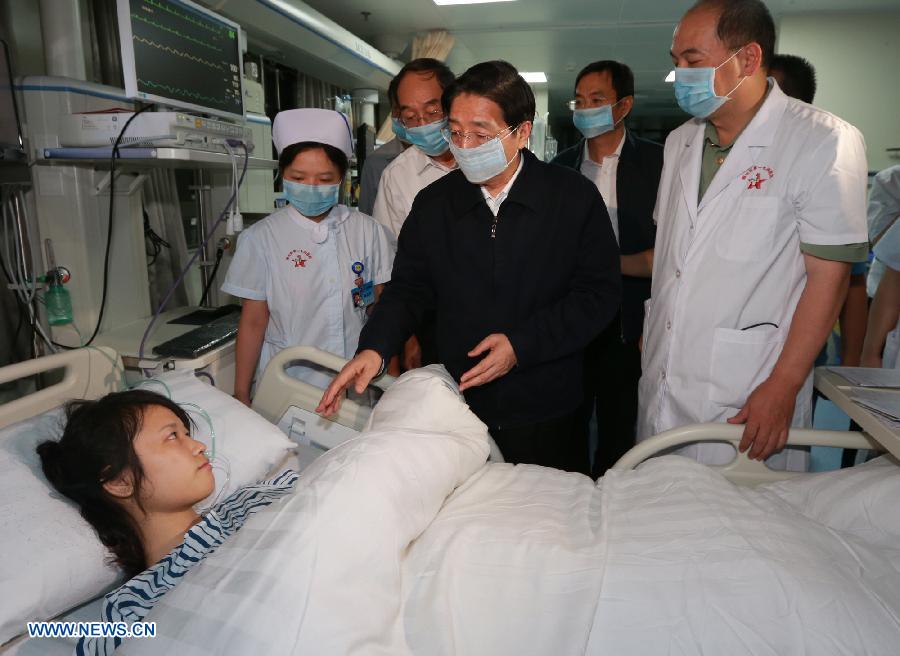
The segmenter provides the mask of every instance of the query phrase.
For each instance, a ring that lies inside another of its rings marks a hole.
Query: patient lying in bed
[[[292,473],[275,480],[269,501],[217,546],[155,600],[144,620],[157,622],[157,639],[125,641],[119,650],[130,654],[507,654],[894,653],[900,637],[900,517],[897,510],[900,480],[896,464],[883,460],[852,470],[752,489],[734,487],[709,468],[676,456],[657,459],[630,473],[609,472],[596,486],[587,477],[533,466],[485,464],[488,448],[486,428],[469,412],[446,373],[433,369],[410,372],[398,381],[376,406],[365,434],[319,457],[289,490]],[[184,513],[171,526],[169,559],[191,547],[191,535],[207,520]],[[205,490],[200,484],[163,509],[185,511],[182,504]],[[140,575],[109,597],[113,605],[143,583]],[[143,459],[138,436],[134,443],[145,471],[153,469]],[[196,454],[196,478],[202,480],[202,455]],[[160,551],[146,544],[146,565]],[[159,508],[151,498],[144,507]]]

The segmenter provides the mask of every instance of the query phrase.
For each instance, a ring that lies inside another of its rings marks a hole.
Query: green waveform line
[[[160,9],[178,17],[195,25],[219,35],[221,32],[220,28],[208,24],[198,20],[192,16],[183,14],[171,8],[170,6],[162,4],[156,0],[143,0],[144,4],[146,4]]]
[[[131,17],[173,34],[182,38],[196,43],[214,50],[219,51],[218,47],[190,36],[181,33],[176,30],[172,29],[148,19],[135,13],[131,13]]]
[[[151,40],[137,36],[133,36],[134,40],[148,45],[157,49],[167,51],[183,58],[189,59],[205,65],[220,71],[224,69],[222,66],[204,59],[165,45],[159,44]]]
[[[222,99],[207,96],[201,93],[165,84],[139,78],[138,82],[147,86],[168,91],[169,93],[204,101],[218,105],[222,105]]]

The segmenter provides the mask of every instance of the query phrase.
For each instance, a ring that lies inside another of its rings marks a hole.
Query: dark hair
[[[591,63],[586,66],[578,73],[575,83],[576,88],[581,79],[588,74],[608,72],[610,76],[613,88],[617,96],[617,101],[625,97],[634,95],[634,77],[632,71],[626,64],[612,60],[602,60]]]
[[[811,104],[814,99],[817,87],[815,69],[809,61],[799,56],[779,54],[773,57],[769,66],[769,74],[776,70],[781,71],[783,79],[778,83],[785,94]]]
[[[391,79],[388,87],[387,94],[392,113],[399,105],[399,100],[397,94],[397,88],[399,85],[400,75],[398,74]]]
[[[534,120],[535,112],[535,100],[531,87],[511,64],[505,61],[496,60],[476,64],[470,68],[445,90],[442,99],[442,106],[445,114],[449,114],[453,99],[462,94],[470,94],[487,98],[498,105],[508,126],[517,126],[524,122]]]
[[[388,88],[388,97],[392,106],[399,106],[398,88],[400,83],[405,76],[410,73],[422,74],[426,77],[436,77],[440,88],[444,90],[455,81],[455,76],[449,67],[439,60],[432,58],[418,58],[406,63],[391,81]]]
[[[291,165],[296,157],[303,152],[314,149],[322,149],[331,162],[339,169],[341,179],[345,176],[349,165],[347,156],[343,151],[332,145],[309,141],[304,142],[300,142],[286,146],[279,156],[278,164],[279,168],[279,173],[283,175],[284,169]]]
[[[762,0],[699,0],[691,8],[688,13],[697,9],[713,9],[719,12],[717,23],[717,36],[728,48],[734,50],[744,46],[751,42],[756,42],[762,49],[762,66],[767,67],[774,57],[776,34],[774,21],[769,10]]]
[[[136,523],[124,506],[104,488],[104,483],[117,479],[124,473],[130,473],[133,489],[131,499],[142,509],[139,493],[145,476],[133,443],[141,428],[146,407],[160,406],[171,410],[189,430],[191,423],[185,411],[170,399],[148,390],[135,389],[110,394],[98,400],[74,400],[66,405],[66,425],[60,441],[45,441],[36,447],[45,476],[55,489],[78,505],[82,516],[96,530],[101,541],[112,553],[115,561],[130,578],[146,569],[146,555]]]

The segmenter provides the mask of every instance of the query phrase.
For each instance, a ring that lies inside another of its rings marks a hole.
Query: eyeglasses
[[[613,102],[605,98],[593,98],[588,100],[576,99],[569,100],[567,104],[568,108],[573,111],[577,109],[584,109],[600,107]]]
[[[477,145],[482,145],[496,138],[502,139],[518,129],[519,125],[514,126],[510,126],[493,135],[480,133],[469,133],[458,130],[444,129],[440,132],[444,138],[458,147],[466,147],[470,139]]]
[[[444,118],[444,113],[442,108],[438,107],[426,111],[422,114],[416,114],[412,113],[402,114],[399,119],[402,125],[407,128],[415,127],[429,124],[440,120]]]

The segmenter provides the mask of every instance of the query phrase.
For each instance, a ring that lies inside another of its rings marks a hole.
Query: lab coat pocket
[[[733,211],[722,212],[723,225],[719,228],[716,243],[716,251],[722,258],[733,261],[746,262],[758,261],[767,257],[772,251],[778,216],[778,196],[762,196],[742,195],[736,200]]]
[[[714,335],[710,368],[709,399],[716,405],[738,409],[743,406],[751,392],[769,376],[780,353],[784,342],[783,331],[773,326],[760,326],[747,330],[716,328]]]

